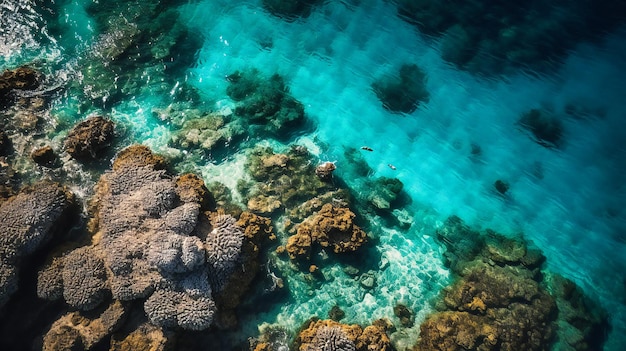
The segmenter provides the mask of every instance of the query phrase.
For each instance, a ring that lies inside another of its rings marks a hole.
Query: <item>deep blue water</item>
[[[378,289],[366,293],[336,264],[323,269],[328,281],[314,291],[300,274],[289,278],[292,302],[246,319],[243,334],[254,335],[261,323],[278,323],[293,329],[318,311],[326,311],[336,303],[344,307],[347,322],[365,324],[376,318],[393,315],[393,304],[400,301],[416,311],[419,322],[431,311],[428,303],[450,279],[441,261],[441,249],[431,235],[453,213],[475,228],[489,228],[511,235],[521,232],[547,255],[547,268],[573,280],[610,312],[612,328],[605,350],[620,350],[626,343],[626,210],[626,104],[626,27],[617,27],[598,40],[574,45],[547,70],[516,69],[496,74],[470,72],[442,59],[442,40],[422,35],[414,26],[398,17],[395,3],[380,1],[330,1],[314,7],[308,17],[288,21],[268,13],[258,1],[194,0],[182,3],[170,1],[168,19],[189,33],[172,37],[182,43],[162,57],[174,57],[176,61],[150,64],[139,53],[131,74],[120,73],[116,95],[93,90],[78,96],[70,90],[57,98],[46,117],[54,128],[46,135],[59,143],[70,124],[95,111],[103,111],[122,126],[128,142],[139,142],[175,159],[180,170],[196,171],[207,181],[222,181],[236,193],[236,181],[244,176],[244,150],[229,146],[224,153],[202,157],[172,147],[168,140],[177,127],[156,119],[154,111],[186,100],[178,93],[184,84],[197,88],[204,106],[224,113],[235,106],[226,93],[228,74],[253,67],[266,77],[278,72],[285,78],[292,96],[304,104],[313,129],[294,135],[291,141],[307,146],[321,161],[336,161],[338,175],[357,193],[368,184],[349,165],[345,148],[371,147],[374,151],[361,153],[371,170],[369,177],[397,177],[412,201],[405,209],[413,222],[409,229],[391,228],[379,222],[372,230],[379,240],[377,250],[388,266],[379,272]],[[54,3],[0,0],[0,71],[34,61],[54,83],[64,86],[85,78],[84,66],[103,57],[132,34],[133,22],[143,20],[136,3],[128,2],[128,10],[105,23],[86,11],[89,0],[67,0]],[[371,87],[378,77],[392,76],[405,63],[417,64],[427,75],[428,100],[411,113],[397,114],[385,109]],[[516,122],[529,109],[551,110],[563,124],[563,142],[558,148],[541,146]],[[419,330],[418,322],[412,331],[391,337],[399,345],[413,345]],[[511,185],[505,197],[498,194],[492,186],[499,178]],[[269,139],[262,141],[280,150],[286,142]],[[38,141],[25,139],[21,147],[26,150]],[[158,47],[152,47],[152,57],[159,57]],[[481,154],[471,154],[479,145]],[[170,26],[167,20],[155,25]],[[83,103],[89,96],[95,103]]]

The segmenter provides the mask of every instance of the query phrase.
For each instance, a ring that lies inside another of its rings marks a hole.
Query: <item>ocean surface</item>
[[[90,13],[91,0],[23,1],[0,0],[0,72],[29,63],[44,73],[49,86],[57,87],[51,107],[43,117],[50,126],[44,134],[13,142],[25,153],[44,138],[60,144],[71,125],[93,112],[104,113],[116,122],[123,141],[116,144],[120,148],[137,141],[172,159],[178,171],[194,171],[207,181],[220,181],[232,190],[237,199],[237,181],[245,178],[245,149],[261,143],[283,151],[291,144],[305,145],[320,161],[335,162],[336,174],[356,193],[367,190],[368,180],[383,176],[399,179],[408,198],[403,214],[411,221],[410,226],[392,226],[367,213],[380,261],[376,289],[366,291],[336,263],[322,268],[326,280],[315,288],[298,272],[289,277],[289,303],[271,305],[242,319],[240,336],[255,336],[262,324],[277,324],[293,330],[315,314],[324,314],[337,303],[346,313],[344,323],[370,323],[373,319],[393,316],[393,306],[400,301],[417,313],[415,326],[392,338],[397,345],[412,346],[419,335],[419,324],[432,310],[430,302],[451,280],[433,233],[451,215],[457,215],[476,230],[490,228],[506,235],[522,234],[547,256],[546,268],[575,281],[610,314],[611,331],[604,350],[622,350],[626,344],[626,65],[626,26],[615,26],[590,41],[580,41],[552,59],[550,67],[521,66],[495,72],[479,72],[444,61],[441,36],[425,35],[413,24],[399,16],[396,2],[368,0],[327,1],[314,5],[305,14],[291,19],[271,14],[260,1],[199,0],[158,2],[118,1],[97,5],[98,14]],[[255,68],[260,78],[281,74],[292,96],[304,105],[308,127],[277,138],[226,143],[220,152],[208,153],[186,150],[169,142],[178,125],[160,119],[156,112],[188,101],[184,89],[196,89],[195,101],[207,109],[228,114],[236,104],[227,94],[229,74]],[[396,112],[384,107],[371,85],[382,77],[392,77],[407,63],[418,65],[424,73],[428,99],[409,112]],[[551,112],[559,121],[563,134],[557,145],[543,144],[519,123],[520,117],[533,108]],[[77,166],[67,180],[78,194],[89,194],[97,175]],[[167,46],[136,45],[125,40],[149,25],[156,43],[170,42]],[[115,50],[132,50],[135,60],[108,66],[105,58],[115,56]],[[30,163],[23,161],[16,168],[34,179],[48,176],[45,170],[29,171]],[[350,162],[355,153],[371,168],[365,177]],[[500,179],[510,186],[504,195],[498,192],[493,184]],[[97,85],[108,73],[120,78],[106,86]],[[164,14],[156,20],[142,16],[149,11]]]

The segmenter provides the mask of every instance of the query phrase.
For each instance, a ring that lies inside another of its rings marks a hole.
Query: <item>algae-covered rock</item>
[[[393,351],[391,343],[386,333],[386,329],[382,327],[383,323],[376,322],[364,328],[356,324],[344,324],[331,320],[319,320],[315,318],[305,322],[295,340],[296,350],[303,351],[324,350],[345,351],[343,350],[360,351]]]
[[[288,253],[291,259],[309,259],[311,252],[311,245],[317,244],[324,248],[328,247],[336,253],[340,253],[353,252],[359,249],[367,240],[367,234],[359,227],[353,221],[356,215],[347,208],[334,207],[332,204],[325,204],[320,211],[308,218],[297,227],[297,233],[289,238],[286,247]]]
[[[246,167],[255,183],[244,192],[248,199],[252,199],[254,205],[264,203],[276,208],[280,201],[280,207],[284,207],[288,211],[299,205],[304,201],[315,197],[333,189],[333,185],[323,181],[315,175],[315,167],[311,161],[312,157],[306,148],[299,146],[293,146],[285,153],[276,153],[270,148],[259,147],[254,149],[249,156]]]
[[[122,303],[115,301],[102,313],[94,318],[87,317],[77,312],[71,312],[63,316],[53,323],[43,339],[43,351],[84,350],[90,349],[108,335],[117,330],[124,321],[126,309]]]
[[[12,70],[4,70],[0,76],[0,108],[4,108],[13,103],[15,98],[13,91],[16,90],[34,90],[39,87],[42,77],[40,73],[31,67],[23,66]]]
[[[114,123],[110,120],[102,116],[93,116],[76,124],[69,133],[65,141],[65,150],[73,157],[80,160],[93,159],[97,158],[98,154],[111,143],[114,133]]]

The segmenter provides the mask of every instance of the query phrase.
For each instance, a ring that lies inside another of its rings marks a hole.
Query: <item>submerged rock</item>
[[[458,0],[443,2],[432,0],[393,0],[397,5],[400,18],[414,25],[425,35],[440,38],[440,50],[443,58],[460,68],[483,74],[497,74],[506,73],[518,68],[533,70],[540,70],[552,67],[562,62],[564,57],[581,42],[589,40],[600,40],[606,34],[624,23],[624,17],[618,14],[626,12],[626,2],[607,0],[577,2],[559,1],[548,3],[540,1],[528,1],[523,4],[501,3],[495,4],[490,1],[475,1],[469,2]]]
[[[426,73],[415,64],[405,64],[400,67],[398,74],[392,76],[380,78],[371,85],[377,96],[382,103],[384,108],[396,113],[404,113],[409,114],[415,111],[420,104],[429,102],[429,93],[426,87]]]
[[[505,195],[509,189],[510,188],[509,184],[499,179],[494,182],[494,187],[501,195]]]
[[[372,181],[368,181],[367,186],[368,191],[367,200],[371,205],[380,210],[389,210],[395,207],[394,201],[395,202],[402,191],[403,187],[403,183],[399,179],[386,177],[382,176]]]
[[[11,70],[4,70],[0,76],[0,108],[4,108],[10,105],[14,102],[15,97],[12,92],[15,90],[34,90],[39,87],[41,79],[41,74],[32,68],[24,66]]]
[[[320,0],[263,0],[263,7],[269,11],[270,13],[287,21],[293,21],[300,17],[309,17],[313,7],[321,2]]]
[[[321,179],[325,181],[328,181],[332,179],[332,175],[335,170],[336,170],[336,166],[334,162],[324,162],[317,166],[315,170],[315,174]]]
[[[255,183],[251,184],[249,189],[240,189],[242,193],[247,194],[248,199],[252,201],[255,211],[265,208],[270,212],[258,212],[262,213],[270,213],[281,207],[289,211],[300,205],[305,201],[327,192],[333,188],[332,184],[323,181],[315,175],[315,168],[311,161],[312,157],[304,147],[298,146],[293,146],[285,153],[276,153],[270,148],[255,148],[249,157],[246,167]]]
[[[356,215],[347,208],[339,208],[327,203],[314,215],[308,218],[297,227],[297,233],[289,238],[286,247],[288,253],[291,259],[310,259],[311,251],[311,247],[314,243],[319,245],[324,248],[329,247],[336,253],[340,253],[353,252],[359,249],[367,240],[367,236],[365,232],[353,222]]]
[[[65,150],[73,157],[80,160],[93,159],[97,158],[98,154],[111,143],[114,135],[114,123],[110,120],[101,116],[94,116],[80,122],[70,130],[65,141]]]
[[[518,122],[521,126],[530,132],[536,142],[545,147],[561,147],[563,143],[564,126],[559,118],[548,111],[536,109],[532,109],[521,116]]]
[[[45,167],[50,167],[54,166],[56,159],[57,161],[57,156],[52,148],[48,145],[36,149],[31,153],[31,157],[35,163]]]
[[[605,336],[601,336],[608,326],[605,315],[602,311],[582,308],[572,314],[570,300],[575,294],[566,293],[577,289],[572,282],[561,284],[559,279],[547,280],[538,270],[543,260],[543,255],[520,238],[509,238],[488,229],[485,234],[470,230],[458,217],[450,217],[438,232],[438,237],[445,246],[449,265],[457,276],[452,285],[444,289],[442,296],[445,307],[429,316],[420,327],[420,337],[414,350],[535,350],[539,351],[550,350],[557,335],[562,349],[589,350],[588,341],[594,340],[594,349],[600,349]],[[577,321],[575,327],[570,323],[580,313],[594,317]],[[580,306],[578,297],[574,297],[574,305]],[[579,335],[569,339],[567,335]]]
[[[269,79],[261,76],[259,70],[254,69],[244,72],[235,72],[226,78],[230,84],[227,89],[227,94],[238,103],[234,111],[234,116],[245,123],[244,128],[248,134],[257,137],[264,137],[268,136],[280,139],[287,139],[290,135],[290,131],[303,126],[305,122],[304,106],[289,94],[289,90],[281,76],[277,74],[272,75]]]

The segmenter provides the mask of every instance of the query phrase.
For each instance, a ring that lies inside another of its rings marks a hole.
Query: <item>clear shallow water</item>
[[[555,73],[532,75],[521,74],[495,78],[474,77],[445,63],[439,55],[438,42],[421,38],[412,26],[398,19],[393,5],[380,1],[330,2],[314,10],[308,18],[289,23],[267,14],[257,2],[193,1],[179,7],[179,19],[203,40],[198,52],[185,53],[194,56],[195,63],[172,81],[153,85],[147,70],[141,91],[111,106],[110,116],[127,127],[126,138],[144,143],[157,151],[175,155],[184,169],[197,171],[208,180],[219,180],[234,188],[236,178],[244,175],[241,156],[230,156],[227,161],[186,160],[183,152],[169,148],[168,141],[173,127],[159,122],[151,112],[171,102],[177,85],[186,82],[198,88],[203,98],[217,110],[233,106],[225,91],[227,82],[224,76],[253,66],[268,76],[277,72],[285,77],[292,95],[305,105],[307,116],[314,121],[315,131],[297,137],[322,160],[337,161],[338,174],[357,191],[366,184],[347,166],[345,147],[370,146],[375,152],[362,154],[374,171],[371,177],[386,176],[399,178],[413,201],[408,210],[415,222],[407,232],[377,226],[372,233],[380,239],[377,249],[389,266],[379,274],[378,288],[368,295],[337,266],[326,267],[324,275],[335,278],[315,291],[296,273],[290,279],[293,303],[250,318],[243,333],[255,334],[257,324],[277,322],[293,328],[317,312],[324,314],[337,301],[347,313],[344,322],[367,323],[376,318],[393,315],[391,310],[395,302],[404,302],[418,313],[418,321],[429,312],[428,300],[447,284],[448,274],[441,263],[440,248],[430,236],[446,217],[455,213],[473,227],[494,229],[506,234],[522,232],[548,256],[547,267],[574,280],[611,313],[613,329],[606,350],[619,350],[626,327],[625,288],[626,247],[625,176],[626,149],[623,145],[625,124],[626,38],[625,30],[609,36],[602,45],[583,45],[569,55]],[[24,61],[53,61],[58,67],[54,78],[64,82],[63,74],[75,74],[79,59],[87,55],[94,41],[102,40],[95,24],[82,9],[86,1],[65,1],[65,11],[56,30],[63,35],[39,35],[43,16],[34,5],[18,10],[28,12],[26,24],[16,20],[14,30],[2,32],[0,69],[10,68]],[[393,114],[383,108],[370,86],[378,76],[390,74],[405,62],[416,63],[427,73],[430,101],[408,115]],[[531,108],[548,107],[561,114],[572,104],[590,113],[565,119],[565,144],[560,150],[541,147],[516,125],[520,114]],[[61,100],[55,108],[69,121],[83,117],[75,111],[77,102],[70,98]],[[496,179],[506,180],[511,187],[507,197],[498,196],[492,186]],[[400,344],[414,342],[417,334],[396,336]],[[471,158],[472,143],[481,146],[482,154]]]

